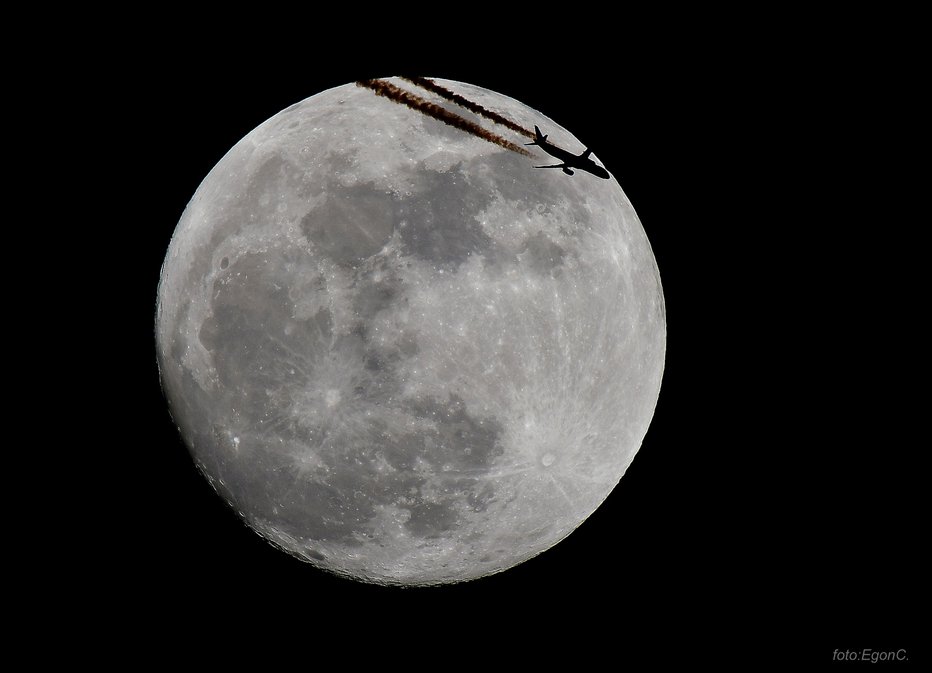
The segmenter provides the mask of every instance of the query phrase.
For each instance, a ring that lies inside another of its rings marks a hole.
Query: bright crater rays
[[[321,568],[362,581],[395,584],[437,584],[473,579],[512,567],[554,545],[584,521],[612,491],[642,443],[657,401],[664,363],[665,325],[663,298],[657,267],[642,226],[617,181],[534,169],[530,160],[349,84],[318,94],[274,116],[235,145],[202,182],[179,222],[165,259],[158,293],[157,346],[162,383],[172,413],[200,471],[251,527],[279,547]],[[438,80],[441,85],[529,129],[538,124],[556,144],[578,153],[584,146],[556,123],[511,98],[468,84]],[[485,127],[493,124],[438,98],[435,102]],[[494,131],[517,144],[524,138],[499,126]]]

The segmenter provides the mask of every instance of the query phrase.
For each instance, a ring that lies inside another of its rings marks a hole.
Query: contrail
[[[355,85],[372,89],[377,95],[385,97],[395,102],[400,103],[447,124],[502,147],[525,156],[532,157],[533,155],[525,149],[438,105],[383,80],[371,79],[357,81]]]
[[[415,77],[401,77],[403,79],[434,93],[469,110],[530,138],[536,138],[535,133],[524,128],[512,121],[493,111],[489,110],[438,84],[429,78]]]

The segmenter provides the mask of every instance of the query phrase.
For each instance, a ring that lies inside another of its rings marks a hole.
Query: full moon
[[[284,551],[327,571],[367,583],[429,585],[470,580],[511,568],[555,545],[591,515],[619,482],[643,441],[659,397],[667,331],[658,267],[641,223],[619,184],[580,171],[534,170],[555,160],[531,146],[532,159],[349,83],[313,96],[271,117],[230,149],[199,186],[177,225],[162,267],[156,310],[156,344],[162,386],[173,418],[200,472],[253,530]],[[528,130],[538,125],[553,144],[579,155],[585,148],[567,129],[518,101],[478,86],[438,79],[436,83]],[[421,89],[415,93],[517,145],[529,140],[521,134]],[[392,77],[391,84],[416,91],[410,82]]]

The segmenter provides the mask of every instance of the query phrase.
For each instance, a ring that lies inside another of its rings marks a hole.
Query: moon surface
[[[363,582],[427,586],[474,579],[513,567],[558,543],[588,517],[616,486],[642,443],[657,402],[663,372],[666,332],[663,296],[655,258],[637,215],[616,180],[532,168],[553,157],[526,158],[348,83],[313,96],[270,118],[235,145],[206,177],[180,218],[164,260],[158,292],[155,338],[162,385],[174,420],[199,470],[251,528],[280,548],[322,569]],[[528,128],[538,125],[552,142],[577,154],[585,148],[566,129],[515,99],[464,83],[436,79],[441,85]],[[419,94],[519,144],[528,139],[420,90]]]

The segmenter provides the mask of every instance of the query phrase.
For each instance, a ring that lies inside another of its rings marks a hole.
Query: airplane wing
[[[563,163],[563,164],[552,165],[542,166],[534,166],[534,168],[566,168],[567,164]]]

